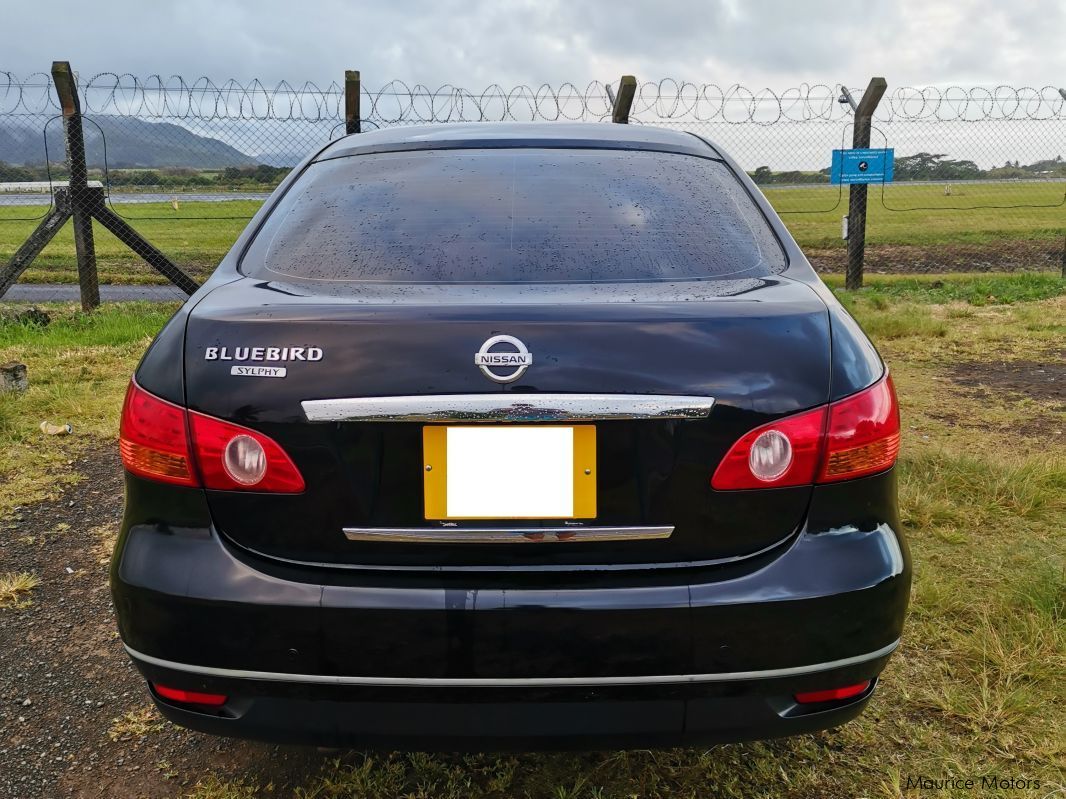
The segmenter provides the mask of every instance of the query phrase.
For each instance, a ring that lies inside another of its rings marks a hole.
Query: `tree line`
[[[156,189],[177,188],[274,188],[289,171],[291,167],[275,167],[263,164],[252,166],[229,167],[219,170],[199,170],[188,168],[137,169],[111,169],[105,174],[102,170],[92,169],[88,171],[90,179],[103,181],[111,187]],[[13,165],[0,161],[0,182],[30,182],[67,179],[68,173],[65,164],[22,166]]]
[[[946,154],[920,152],[912,155],[894,158],[894,181],[907,181],[997,180],[1066,177],[1066,163],[1061,156],[1024,165],[1017,161],[1007,161],[1003,166],[983,169],[973,161],[952,159]],[[829,182],[830,167],[815,171],[775,171],[766,166],[761,166],[749,173],[757,184],[764,185],[816,184]]]
[[[104,175],[103,170],[90,170],[91,179],[105,181],[111,187],[132,189],[203,188],[234,188],[261,189],[275,187],[292,168],[259,164],[252,166],[227,167],[219,170],[200,170],[187,168],[137,169],[111,169]],[[1018,160],[1008,161],[1002,166],[984,169],[972,161],[949,158],[946,154],[920,152],[895,158],[894,181],[998,180],[1066,177],[1066,163],[1061,156],[1023,165]],[[815,171],[776,171],[767,166],[760,166],[749,174],[758,185],[822,184],[829,181],[830,167]],[[18,166],[0,161],[0,182],[24,182],[67,179],[66,164]]]

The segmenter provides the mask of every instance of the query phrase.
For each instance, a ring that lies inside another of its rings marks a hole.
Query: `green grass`
[[[0,393],[0,512],[52,495],[59,485],[77,479],[68,462],[92,443],[111,440],[117,434],[118,412],[126,385],[144,349],[177,306],[173,304],[108,304],[92,314],[85,314],[72,305],[48,306],[53,322],[45,328],[0,319],[0,363],[19,361],[26,364],[31,387],[24,394]],[[71,424],[74,432],[70,437],[46,436],[38,428],[42,421]]]
[[[844,277],[839,275],[824,276],[824,280],[853,315],[861,320],[867,333],[877,342],[912,337],[924,351],[931,351],[932,341],[946,337],[949,330],[960,327],[961,321],[976,318],[979,308],[1017,305],[1012,312],[1012,318],[1032,331],[1056,334],[1066,332],[1061,318],[1034,310],[1035,306],[1026,304],[1066,296],[1066,280],[1053,273],[1017,273],[1013,274],[955,274],[914,276],[892,275],[867,275],[862,289],[850,292],[843,289]],[[986,317],[980,333],[1000,334],[1000,326]],[[1044,341],[1050,347],[1047,334],[1028,339]]]
[[[874,277],[866,290],[843,297],[891,365],[902,405],[904,436],[900,465],[901,514],[915,564],[913,599],[901,650],[893,657],[871,706],[859,719],[835,730],[776,741],[658,752],[483,755],[370,754],[347,752],[324,756],[295,786],[270,785],[271,746],[243,759],[238,768],[206,775],[176,754],[167,758],[168,771],[190,780],[189,795],[198,799],[230,799],[290,795],[312,799],[351,797],[530,797],[540,799],[615,797],[920,797],[930,792],[905,788],[908,777],[1022,777],[1041,780],[1041,789],[1004,791],[1002,795],[1045,797],[1063,789],[1066,717],[1066,415],[1059,399],[994,390],[984,393],[953,382],[950,367],[957,363],[1031,360],[1059,364],[1066,335],[1066,300],[1061,283],[1042,275],[944,276],[926,279]],[[46,493],[72,452],[87,442],[112,442],[125,381],[153,331],[160,326],[169,310],[146,305],[114,305],[88,316],[66,307],[49,329],[0,323],[0,361],[19,355],[30,367],[31,391],[22,398],[0,398],[0,511],[33,492]],[[74,437],[52,439],[35,432],[40,417],[75,424]],[[937,790],[945,799],[994,795],[986,790]]]
[[[177,303],[144,303],[103,304],[100,309],[91,313],[81,312],[72,305],[62,304],[45,308],[53,320],[47,326],[9,321],[0,322],[0,348],[32,347],[36,351],[52,352],[81,347],[120,347],[134,343],[140,343],[154,336],[176,309]]]
[[[138,232],[182,268],[200,279],[206,278],[224,256],[261,204],[257,201],[185,202],[179,200],[179,208],[176,212],[169,203],[120,205],[116,208]],[[102,283],[154,283],[163,280],[115,237],[98,225],[94,225],[98,271]],[[76,283],[77,277],[72,225],[68,222],[19,280],[23,282]],[[42,214],[43,207],[0,207],[0,263],[6,262],[37,225],[35,221],[12,221],[17,219]]]
[[[870,186],[868,196],[867,244],[909,246],[995,244],[1014,239],[1037,240],[1062,239],[1066,231],[1066,183],[1007,183],[965,184],[952,187],[950,196],[946,196],[942,185],[914,186],[895,184],[885,187],[883,198],[880,186]],[[764,188],[764,192],[802,247],[817,248],[843,246],[840,235],[841,217],[848,214],[848,190],[832,186],[792,189]],[[963,210],[969,206],[980,206],[973,210]],[[919,208],[923,210],[889,210]],[[1023,207],[999,208],[1014,205]]]
[[[843,291],[844,275],[823,275],[822,279],[846,304],[868,302],[876,308],[883,309],[898,301],[906,301],[933,304],[960,302],[978,306],[1038,301],[1066,294],[1066,280],[1056,273],[1031,273],[1006,274],[972,273],[921,275],[866,275],[862,289],[854,292]]]
[[[951,264],[979,260],[983,248],[998,259],[1005,247],[1033,251],[1033,260],[1055,254],[1066,233],[1066,206],[1063,202],[1066,183],[989,183],[954,186],[947,197],[942,186],[887,186],[883,203],[880,187],[870,189],[867,243],[873,257],[883,248],[916,248],[922,252],[907,251],[896,257],[887,252],[883,262],[925,263],[929,256]],[[178,210],[168,203],[120,204],[117,208],[139,232],[183,268],[201,280],[217,265],[260,205],[259,201],[184,202],[177,193]],[[815,257],[831,254],[841,258],[840,218],[847,213],[848,190],[823,186],[792,189],[765,187],[766,194],[802,247]],[[99,277],[103,283],[157,283],[163,280],[109,233],[96,226]],[[27,282],[77,282],[72,230],[68,223],[20,280]],[[0,207],[0,263],[6,262],[37,224],[19,219],[44,214],[44,207]],[[937,251],[933,248],[955,248],[978,247],[977,253]],[[897,208],[931,207],[935,210],[893,211],[884,204]],[[956,210],[953,206],[984,206],[975,210]],[[1025,205],[1021,208],[996,208],[1002,205]]]

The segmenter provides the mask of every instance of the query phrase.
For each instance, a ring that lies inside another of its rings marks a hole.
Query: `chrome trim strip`
[[[774,550],[788,546],[796,540],[796,534],[792,533],[762,549],[741,555],[719,558],[688,561],[618,562],[582,564],[572,563],[552,563],[512,565],[506,567],[507,573],[548,573],[635,572],[686,569],[697,569],[741,562],[757,558]],[[500,565],[404,565],[384,563],[366,563],[307,561],[285,557],[246,546],[226,536],[226,544],[242,551],[263,559],[297,566],[339,570],[379,572],[411,572],[431,574],[450,573],[475,573],[490,572],[497,575],[501,573]]]
[[[595,541],[599,542],[662,539],[669,538],[674,530],[674,526],[620,527],[563,527],[511,528],[504,527],[482,528],[342,528],[345,535],[350,541],[446,544],[467,544],[584,542]]]
[[[508,393],[425,395],[305,400],[301,404],[309,422],[361,421],[394,422],[421,422],[578,421],[644,419],[700,419],[708,416],[714,403],[713,397],[695,396],[619,394],[522,394]]]
[[[767,679],[803,675],[858,664],[885,656],[893,652],[901,642],[897,640],[873,652],[827,662],[793,667],[750,671],[676,675],[644,675],[604,677],[459,678],[379,677],[313,675],[267,672],[191,665],[162,659],[143,654],[123,643],[128,654],[133,658],[155,666],[205,676],[280,682],[344,685],[410,687],[567,687],[650,684],[677,684]]]

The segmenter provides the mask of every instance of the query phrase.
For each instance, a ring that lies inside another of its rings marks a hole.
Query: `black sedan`
[[[838,725],[862,711],[900,637],[912,574],[897,512],[895,468],[901,429],[892,381],[871,343],[818,278],[773,210],[742,170],[716,146],[692,134],[613,124],[480,124],[394,129],[345,137],[312,154],[276,190],[210,279],[167,324],[143,358],[128,391],[120,429],[128,499],[110,576],[122,640],[163,714],[181,725],[222,735],[325,745],[465,750],[514,748],[663,746],[786,735]]]

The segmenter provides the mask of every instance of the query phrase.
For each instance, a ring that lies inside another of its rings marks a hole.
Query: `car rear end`
[[[862,333],[819,282],[750,181],[708,144],[677,133],[620,138],[609,125],[546,131],[504,126],[496,139],[458,135],[435,147],[370,137],[330,147],[285,184],[213,277],[159,335],[132,381],[121,423],[128,503],[111,575],[122,639],[166,716],[191,728],[228,735],[329,745],[469,749],[668,745],[792,734],[839,724],[861,711],[900,635],[911,576],[896,509],[894,462],[899,443],[898,412],[889,374]]]

